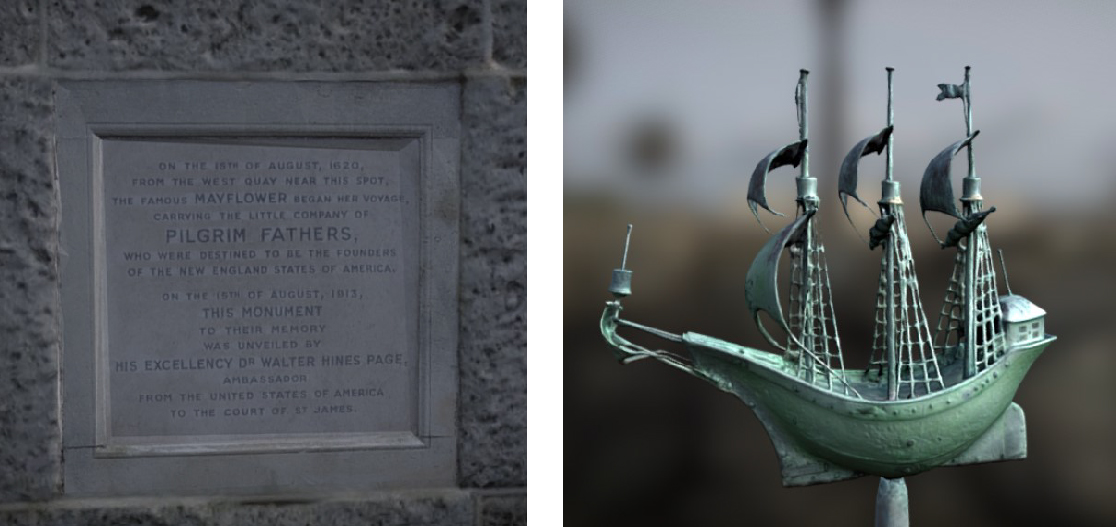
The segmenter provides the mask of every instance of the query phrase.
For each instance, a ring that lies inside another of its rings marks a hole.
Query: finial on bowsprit
[[[618,299],[625,297],[631,294],[631,285],[632,271],[626,269],[626,263],[632,229],[632,224],[628,224],[627,229],[627,233],[621,265],[621,268],[613,270],[611,283],[609,289],[612,294]]]

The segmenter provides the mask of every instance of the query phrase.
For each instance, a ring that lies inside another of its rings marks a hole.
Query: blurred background
[[[887,65],[895,68],[895,177],[901,182],[925,310],[935,324],[952,262],[953,250],[939,250],[919,216],[917,188],[925,166],[936,153],[966,133],[960,100],[935,101],[938,83],[962,83],[965,64],[972,66],[973,125],[982,132],[974,149],[986,207],[998,207],[987,223],[993,246],[1004,250],[1011,288],[1047,310],[1046,331],[1058,336],[1024,380],[1015,398],[1028,416],[1028,460],[935,470],[908,479],[912,525],[1112,525],[1116,523],[1116,328],[1108,304],[1116,292],[1116,107],[1113,103],[1116,3],[1007,1],[927,3],[841,0],[801,2],[566,0],[564,11],[564,229],[565,517],[572,525],[606,525],[624,521],[697,525],[870,525],[878,480],[872,477],[806,488],[782,488],[775,453],[758,420],[742,402],[700,381],[648,360],[620,367],[597,331],[611,270],[619,266],[626,223],[634,223],[628,267],[634,270],[633,295],[624,302],[624,318],[677,333],[693,331],[764,349],[743,301],[744,274],[767,236],[746,207],[747,179],[762,156],[798,138],[793,96],[799,68],[810,69],[810,162],[822,199],[821,222],[846,362],[862,367],[870,342],[880,254],[861,242],[874,217],[862,207],[850,203],[855,229],[844,219],[836,195],[836,169],[851,146],[885,126]],[[781,168],[768,177],[771,207],[794,216],[794,168]],[[872,155],[860,164],[860,196],[871,205],[878,199],[884,160]],[[789,221],[760,211],[765,223],[774,230]],[[939,235],[952,223],[932,218]],[[959,158],[956,185],[966,164]]]

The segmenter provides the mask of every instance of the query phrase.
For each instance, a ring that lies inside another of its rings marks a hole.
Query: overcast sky
[[[793,93],[799,68],[810,69],[812,172],[819,178],[833,177],[843,152],[884,125],[886,113],[886,66],[895,67],[896,173],[910,202],[926,164],[940,150],[964,135],[961,105],[956,99],[936,103],[937,83],[961,83],[964,65],[973,65],[974,125],[982,132],[976,147],[978,173],[984,180],[985,193],[1058,206],[1102,205],[1116,195],[1116,109],[1111,93],[1116,87],[1116,2],[1041,2],[1037,1],[935,2],[848,1],[841,50],[843,79],[831,75],[837,65],[823,55],[823,20],[815,2],[566,0],[567,51],[573,53],[563,96],[566,189],[631,190],[640,176],[625,153],[638,123],[651,119],[669,125],[675,146],[668,176],[640,185],[643,191],[704,201],[742,194],[754,164],[768,152],[797,139]],[[819,136],[837,118],[839,151],[827,163],[816,150],[828,138]],[[828,89],[840,94],[840,110],[825,107]]]

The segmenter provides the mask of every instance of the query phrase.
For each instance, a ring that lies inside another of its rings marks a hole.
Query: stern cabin
[[[1045,311],[1022,296],[1010,294],[999,297],[1002,312],[1006,345],[1010,347],[1027,344],[1044,338],[1044,323]]]

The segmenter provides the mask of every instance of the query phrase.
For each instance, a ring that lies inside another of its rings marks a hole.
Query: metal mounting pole
[[[889,479],[880,477],[880,483],[877,491],[874,527],[909,527],[908,494],[904,478]]]

